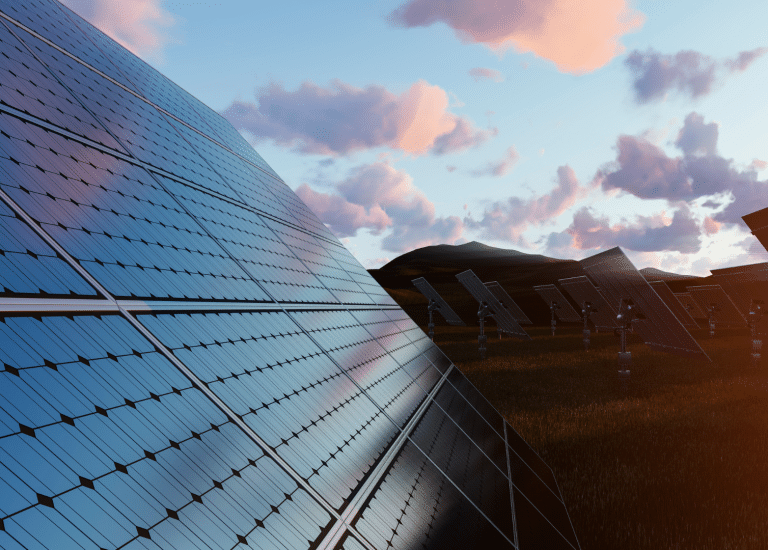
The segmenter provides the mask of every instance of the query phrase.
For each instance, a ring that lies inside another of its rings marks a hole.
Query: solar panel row
[[[579,548],[552,472],[235,130],[217,114],[54,0],[0,1],[0,386],[0,548],[233,548],[239,545],[266,548],[463,548],[479,540],[497,547],[534,547]]]

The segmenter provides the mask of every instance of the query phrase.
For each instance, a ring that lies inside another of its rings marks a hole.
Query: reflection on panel
[[[243,539],[256,546],[286,543],[299,547],[319,538],[332,518],[268,456],[123,319],[117,316],[77,317],[10,317],[0,327],[0,359],[4,365],[0,398],[0,517],[5,536],[27,549],[115,547],[145,540],[166,548],[231,548]]]
[[[363,536],[376,548],[385,549],[391,547],[397,550],[407,550],[415,548],[425,548],[429,550],[463,550],[469,548],[485,548],[492,549],[514,548],[509,540],[481,514],[413,443],[406,443],[354,524],[359,533]],[[507,507],[509,509],[509,489],[505,486]],[[511,514],[506,517],[511,521]]]
[[[169,315],[143,315],[138,318],[151,331],[211,390],[335,508],[342,506],[396,433],[396,428],[347,376],[282,312],[260,312]]]
[[[74,269],[56,255],[55,251],[7,206],[0,200],[0,296],[29,295],[41,295],[64,296],[76,295],[94,297],[96,292]],[[3,178],[0,174],[0,184]]]

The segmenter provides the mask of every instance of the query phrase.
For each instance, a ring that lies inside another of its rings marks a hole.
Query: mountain
[[[663,280],[667,282],[671,280],[700,279],[701,277],[693,275],[686,275],[663,271],[656,268],[648,267],[639,270],[646,280],[651,281]],[[690,284],[695,284],[693,280]]]

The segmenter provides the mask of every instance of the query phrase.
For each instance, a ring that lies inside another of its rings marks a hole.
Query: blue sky
[[[618,244],[637,266],[708,275],[709,269],[766,261],[768,257],[739,216],[768,206],[768,33],[768,3],[761,0],[705,1],[544,0],[426,0],[297,2],[118,0],[67,0],[63,2],[227,118],[369,269],[418,246],[476,240],[495,246],[577,260]]]

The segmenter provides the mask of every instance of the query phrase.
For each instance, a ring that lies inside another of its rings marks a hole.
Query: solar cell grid
[[[280,540],[316,540],[332,518],[237,427],[121,317],[93,317],[43,317],[39,320],[26,317],[8,317],[0,327],[0,358],[6,366],[0,374],[5,389],[0,396],[0,462],[5,473],[0,478],[3,494],[0,512],[5,535],[27,548],[121,546],[141,538],[151,538],[160,544],[187,547],[232,547],[240,535],[264,544]],[[45,339],[49,345],[42,347],[39,339]]]
[[[558,282],[563,289],[568,293],[575,302],[583,307],[584,302],[590,302],[593,308],[590,317],[595,326],[602,329],[611,329],[616,327],[616,312],[599,292],[586,276],[581,276],[577,277],[561,279]]]
[[[533,324],[521,309],[497,281],[493,281],[484,283],[494,295],[509,311],[516,320],[521,324]]]
[[[427,282],[425,278],[421,277],[411,281],[421,294],[425,296],[430,304],[434,303],[437,307],[435,311],[441,314],[448,324],[458,326],[465,326],[465,324],[450,306],[431,285]]]
[[[681,305],[679,300],[674,296],[665,281],[654,281],[649,283],[654,290],[670,309],[672,312],[683,325],[697,328],[698,326],[693,318],[687,310]]]
[[[530,336],[522,329],[514,318],[501,304],[480,280],[471,270],[467,270],[455,276],[461,283],[473,296],[480,303],[485,303],[489,308],[498,326],[507,333],[518,338],[529,340]]]
[[[547,304],[549,306],[556,302],[557,306],[555,313],[558,319],[564,322],[577,322],[581,321],[581,316],[573,307],[554,284],[534,286],[534,289]]]

